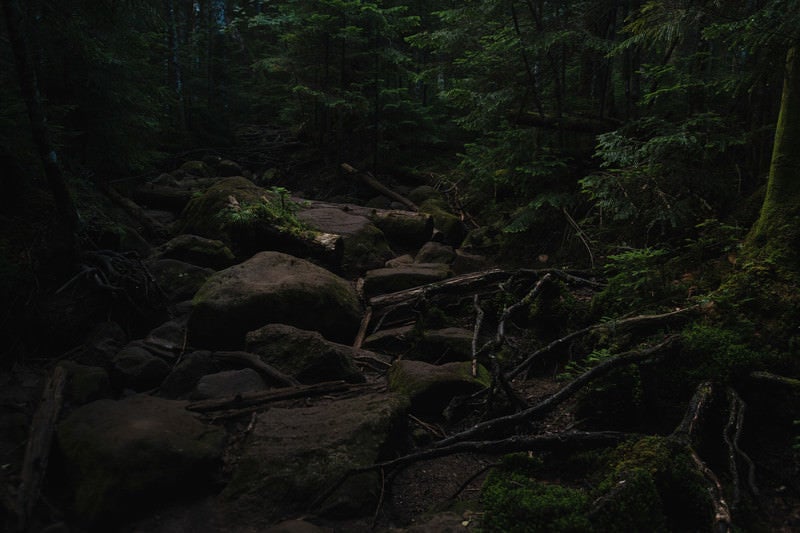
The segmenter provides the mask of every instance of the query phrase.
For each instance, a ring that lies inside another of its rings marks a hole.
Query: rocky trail
[[[578,371],[567,385],[554,380],[587,336],[612,335],[678,322],[697,311],[692,308],[598,324],[564,326],[558,307],[568,298],[576,309],[585,308],[600,284],[587,273],[547,269],[498,269],[482,256],[460,247],[465,227],[436,190],[424,186],[402,191],[419,211],[386,200],[378,207],[298,199],[285,189],[258,187],[235,162],[193,161],[138,188],[131,200],[115,198],[148,236],[129,246],[86,253],[73,276],[58,289],[66,314],[101,301],[138,313],[157,325],[133,339],[115,320],[98,320],[81,345],[48,368],[46,376],[21,367],[5,378],[3,405],[19,405],[18,414],[3,417],[3,499],[8,523],[23,530],[174,532],[470,531],[481,528],[480,486],[504,452],[590,449],[623,441],[627,433],[582,425],[575,415],[575,394],[593,379],[625,365],[671,355],[672,336],[663,336],[646,349],[634,344],[592,370]],[[531,323],[531,309],[538,307],[540,317],[550,313],[557,319]]]

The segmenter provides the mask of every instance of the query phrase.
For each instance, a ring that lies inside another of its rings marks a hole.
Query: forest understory
[[[111,2],[1,0],[0,47],[0,527],[10,531],[343,531],[800,531],[800,68],[800,2],[793,0],[706,2],[670,0],[404,2],[393,0],[178,0]]]

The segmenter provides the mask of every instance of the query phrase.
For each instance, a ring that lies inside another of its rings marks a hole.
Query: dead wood
[[[749,378],[754,381],[778,386],[786,390],[786,388],[795,392],[800,392],[800,380],[778,375],[763,371],[756,371],[749,374]]]
[[[143,208],[128,198],[115,191],[112,187],[101,184],[99,180],[96,183],[101,191],[120,207],[142,226],[149,237],[163,239],[169,235],[169,230],[163,225],[148,215]]]
[[[17,496],[17,513],[18,527],[19,531],[25,531],[34,508],[39,499],[42,483],[46,473],[49,460],[53,437],[63,402],[63,394],[67,379],[67,371],[61,366],[57,366],[51,373],[46,381],[41,401],[32,421],[21,473],[21,479]]]
[[[626,352],[603,362],[576,378],[556,393],[536,405],[513,414],[492,419],[476,425],[469,429],[453,435],[434,444],[434,448],[445,447],[460,441],[469,440],[478,435],[491,431],[495,434],[513,427],[519,424],[542,416],[550,412],[571,397],[587,384],[596,379],[608,374],[613,370],[627,365],[641,362],[671,346],[678,336],[670,336],[660,343],[656,345],[645,349]]]
[[[371,320],[372,316],[372,308],[368,305],[363,316],[360,326],[359,330],[354,341],[353,348],[360,349],[362,345],[366,335],[367,329]]]
[[[556,348],[574,339],[595,331],[605,329],[615,333],[633,327],[649,327],[664,324],[698,309],[697,305],[666,313],[654,315],[641,315],[618,320],[613,320],[592,325],[573,332],[561,338],[555,340],[530,355],[518,365],[506,374],[507,379],[513,379],[523,372],[527,372],[531,365],[541,357]]]
[[[276,382],[284,386],[295,387],[301,385],[299,381],[264,362],[256,355],[251,353],[238,351],[222,351],[213,353],[213,357],[219,360],[227,362],[236,362],[244,365],[258,372],[269,381]]]
[[[413,202],[396,192],[390,189],[381,183],[369,172],[361,172],[346,163],[342,163],[341,168],[350,174],[356,175],[361,181],[381,194],[389,198],[401,203],[407,207],[412,211],[417,212],[419,209]]]
[[[501,440],[481,441],[465,441],[454,443],[446,447],[432,448],[413,453],[391,460],[350,470],[314,500],[311,510],[317,507],[335,492],[351,476],[371,471],[402,468],[416,462],[462,453],[503,454],[526,451],[585,450],[617,444],[634,436],[633,434],[613,431],[586,432],[582,431],[568,431],[557,433],[550,433],[532,436],[513,436]]]
[[[669,438],[685,446],[691,457],[698,471],[706,481],[706,488],[714,509],[714,517],[712,525],[713,530],[722,533],[732,531],[732,522],[730,509],[726,501],[721,482],[712,469],[708,467],[695,450],[694,445],[695,436],[699,429],[705,409],[712,399],[714,392],[714,387],[712,383],[707,381],[698,385],[681,422],[673,432]]]
[[[205,400],[194,402],[187,405],[186,409],[201,413],[209,413],[217,411],[234,410],[242,410],[246,408],[262,406],[269,403],[297,398],[317,396],[349,390],[352,386],[343,381],[333,381],[304,386],[303,385],[273,390],[244,393],[230,397]]]

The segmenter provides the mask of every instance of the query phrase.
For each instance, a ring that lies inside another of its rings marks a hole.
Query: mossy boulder
[[[398,440],[398,435],[405,430],[406,402],[400,395],[372,394],[306,407],[290,409],[275,407],[259,415],[253,430],[244,443],[230,482],[222,494],[231,522],[245,523],[250,527],[261,528],[289,514],[311,511],[318,515],[341,517],[360,515],[373,512],[381,490],[380,480],[376,472],[370,472],[350,477],[322,502],[315,500],[351,469],[370,465],[384,458]],[[316,502],[317,508],[309,509],[311,502]]]
[[[425,331],[417,342],[413,351],[406,356],[406,358],[438,363],[445,362],[462,361],[471,360],[472,350],[473,331],[462,328],[452,327]]]
[[[428,185],[421,185],[411,190],[408,194],[408,198],[417,205],[419,205],[429,200],[444,201],[444,197],[441,192]]]
[[[445,201],[437,199],[428,199],[418,206],[421,213],[429,214],[433,219],[435,229],[441,232],[446,243],[454,245],[459,245],[464,238],[466,232],[463,224],[459,217],[449,211]]]
[[[249,352],[258,354],[264,361],[293,376],[302,383],[315,383],[327,381],[342,380],[354,383],[364,382],[365,378],[356,366],[353,357],[365,352],[348,346],[327,341],[318,332],[302,330],[283,324],[271,324],[248,333],[246,337],[245,349]]]
[[[68,485],[74,496],[74,512],[80,520],[96,530],[133,512],[141,512],[170,500],[211,489],[221,459],[224,437],[223,430],[202,424],[185,409],[186,403],[139,395],[119,401],[102,400],[88,404],[76,410],[57,427],[57,440],[67,476]]]
[[[191,344],[197,347],[236,349],[243,347],[246,333],[268,324],[285,323],[302,329],[318,331],[329,340],[345,343],[351,343],[360,325],[362,311],[356,292],[347,281],[310,262],[277,252],[261,252],[244,262],[212,275],[195,296],[188,324],[188,337]]]
[[[239,176],[243,175],[243,171],[239,164],[231,160],[223,159],[214,165],[216,175],[224,177]]]
[[[174,238],[155,249],[154,257],[162,259],[172,259],[204,267],[215,269],[222,269],[230,266],[235,263],[235,258],[229,247],[222,240],[208,239],[197,235],[183,234]]]
[[[187,161],[181,165],[180,170],[184,172],[185,174],[198,177],[210,177],[215,174],[212,169],[207,164],[202,161],[196,160],[190,160],[192,161]]]
[[[231,242],[230,237],[224,229],[220,213],[229,206],[231,196],[241,205],[260,202],[267,191],[257,186],[252,182],[243,177],[229,177],[218,181],[204,192],[190,201],[183,211],[177,225],[177,230],[181,233],[193,234],[212,239],[219,239],[227,243]]]
[[[440,365],[435,365],[419,361],[405,360],[397,360],[389,371],[389,390],[410,399],[411,413],[424,416],[438,416],[455,396],[473,393],[492,384],[488,370],[479,364],[477,376],[473,378],[471,362],[457,362]]]

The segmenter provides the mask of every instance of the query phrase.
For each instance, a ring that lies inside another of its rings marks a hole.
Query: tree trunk
[[[46,178],[53,197],[58,215],[69,234],[73,236],[78,226],[79,218],[66,185],[55,149],[50,139],[38,85],[38,81],[33,62],[27,34],[25,30],[23,13],[18,0],[1,0],[7,26],[9,39],[18,73],[20,89],[28,111],[32,136],[42,161]]]
[[[800,144],[800,50],[795,45],[787,52],[784,80],[780,111],[776,128],[770,170],[766,192],[759,218],[753,226],[746,242],[745,250],[754,257],[762,259],[769,259],[782,266],[791,267],[797,266],[800,256],[798,252],[800,235],[800,152],[797,148]]]

